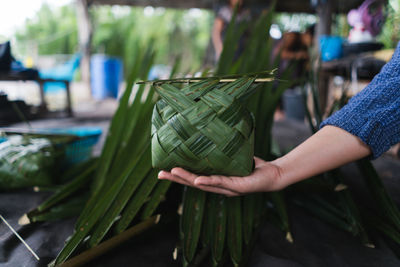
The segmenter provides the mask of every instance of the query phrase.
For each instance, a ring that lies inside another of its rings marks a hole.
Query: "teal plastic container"
[[[320,47],[321,57],[322,61],[330,61],[332,60],[341,58],[343,53],[343,47],[342,49],[343,39],[338,36],[334,36],[324,35],[320,37]]]
[[[88,160],[91,156],[93,147],[98,141],[102,133],[101,128],[93,127],[75,127],[77,128],[54,129],[46,129],[45,131],[52,134],[67,134],[74,135],[80,137],[76,141],[69,143],[66,148],[65,155],[66,155],[65,160],[65,165],[69,166],[74,164]]]

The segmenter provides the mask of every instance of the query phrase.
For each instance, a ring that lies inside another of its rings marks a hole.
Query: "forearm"
[[[275,165],[280,169],[279,187],[282,188],[318,174],[335,168],[347,163],[360,159],[371,154],[370,148],[366,145],[357,137],[349,133],[342,129],[332,126],[326,126],[319,131],[293,150],[284,156],[271,163]]]
[[[221,36],[222,29],[223,27],[223,23],[221,19],[217,18],[214,23],[213,29],[212,32],[212,40],[216,55],[216,56],[218,59],[223,49],[223,42]]]
[[[215,51],[216,57],[216,58],[220,58],[219,57],[223,49],[223,45],[222,40],[219,34],[217,33],[213,33],[212,38],[213,43]]]
[[[166,179],[186,185],[195,187],[210,192],[222,194],[229,196],[236,196],[256,192],[264,192],[281,190],[289,185],[313,176],[319,173],[332,169],[341,165],[364,157],[370,154],[370,149],[355,136],[339,128],[332,126],[326,126],[318,132],[286,155],[272,162],[267,162],[255,157],[255,169],[251,175],[245,177],[225,176],[217,175],[203,176],[191,173],[180,168],[174,168],[171,172],[161,171],[159,174],[159,179]]]

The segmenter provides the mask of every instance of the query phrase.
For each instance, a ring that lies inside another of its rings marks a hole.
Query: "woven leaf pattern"
[[[254,128],[255,124],[253,115],[243,105],[240,98],[255,88],[255,77],[243,77],[232,82],[226,83],[220,83],[218,79],[213,78],[203,81],[191,84],[182,89],[168,83],[154,83],[156,90],[162,98],[154,107],[152,121],[152,161],[153,167],[168,170],[174,167],[179,166],[197,173],[245,176],[251,173],[253,165],[254,145]]]

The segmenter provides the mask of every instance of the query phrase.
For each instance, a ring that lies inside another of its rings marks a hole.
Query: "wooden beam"
[[[333,0],[320,0],[318,5],[316,9],[317,11],[318,21],[316,26],[315,45],[315,49],[319,49],[320,45],[319,42],[321,35],[330,35],[331,33],[332,22],[333,10]],[[318,83],[319,99],[320,109],[322,112],[322,114],[325,114],[325,110],[327,102],[328,91],[329,85],[329,77],[322,73],[319,77]]]
[[[201,1],[197,0],[185,0],[187,1],[179,0],[88,0],[90,3],[104,5],[120,5],[143,6],[152,6],[156,7],[175,8],[184,8],[182,9],[191,8],[203,8],[208,9],[212,8],[215,1],[211,0],[205,0]]]
[[[87,0],[89,4],[110,5],[119,5],[142,6],[148,6],[172,8],[199,8],[212,9],[225,1],[222,0]],[[276,11],[280,12],[299,13],[316,13],[315,8],[311,6],[311,0],[282,0],[277,2],[276,7]],[[332,10],[337,13],[338,12],[343,13],[359,6],[364,0],[336,0],[332,6]],[[270,1],[260,0],[246,0],[246,4],[250,6],[263,7],[268,7]]]
[[[318,18],[318,24],[317,22],[316,32],[317,36],[325,35],[329,35],[331,32],[332,21],[333,9],[333,1],[331,0],[325,0],[320,2],[316,9]]]
[[[82,81],[90,91],[88,95],[91,95],[90,77],[90,57],[91,51],[90,51],[93,29],[89,13],[88,6],[89,5],[88,0],[76,0],[76,10],[78,26],[78,31],[79,45],[80,51],[82,55],[80,66]]]

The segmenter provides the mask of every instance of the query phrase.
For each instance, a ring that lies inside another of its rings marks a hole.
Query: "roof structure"
[[[88,4],[113,5],[149,6],[172,8],[200,8],[211,9],[228,1],[218,0],[87,0]],[[277,2],[276,7],[276,11],[280,12],[303,13],[315,13],[315,9],[313,6],[318,0],[282,0]],[[343,13],[359,6],[365,0],[335,0],[333,6],[333,12]],[[252,5],[256,7],[267,7],[273,1],[269,0],[245,0],[246,4]],[[324,0],[320,0],[319,1],[324,2]]]

